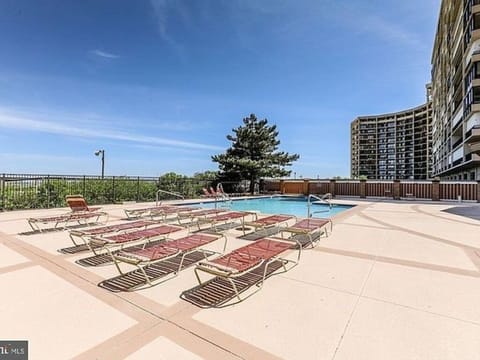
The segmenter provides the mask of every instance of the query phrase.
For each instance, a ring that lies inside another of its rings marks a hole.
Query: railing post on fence
[[[477,202],[479,202],[480,204],[480,181],[477,181]]]
[[[83,191],[82,195],[85,199],[86,197],[86,177],[84,174],[83,179],[83,188],[82,193]]]
[[[365,179],[361,179],[359,185],[359,194],[360,198],[366,198],[366,181]]]
[[[2,177],[0,182],[1,188],[1,208],[0,208],[3,212],[5,209],[4,210],[5,206],[5,174],[2,174]]]
[[[138,203],[139,199],[140,185],[140,179],[141,178],[137,177],[137,193],[136,200]]]
[[[308,195],[309,193],[309,179],[304,179],[303,184],[303,193],[304,195]]]
[[[336,180],[332,179],[331,179],[329,183],[329,192],[333,198],[334,197],[336,196]]]
[[[432,201],[439,201],[440,199],[440,181],[438,180],[432,180]]]
[[[115,176],[113,176],[112,179],[112,194],[113,200],[112,198],[112,203],[115,203]]]
[[[47,175],[47,209],[49,208],[50,202],[51,193],[50,186],[50,177],[51,176]]]
[[[283,194],[285,193],[285,184],[283,179],[281,180],[280,181],[280,193]]]
[[[396,179],[393,183],[393,199],[396,200],[400,200],[400,180]]]

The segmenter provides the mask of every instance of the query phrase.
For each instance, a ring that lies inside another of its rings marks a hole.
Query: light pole
[[[105,154],[105,150],[101,149],[103,150],[97,150],[95,153],[96,156],[100,156],[101,154],[101,159],[102,165],[101,176],[103,180],[104,178],[104,172]]]

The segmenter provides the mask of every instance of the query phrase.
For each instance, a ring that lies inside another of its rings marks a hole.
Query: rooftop
[[[98,286],[101,281],[118,275],[114,266],[81,267],[74,261],[87,257],[86,253],[62,254],[56,250],[71,245],[67,231],[58,231],[30,234],[26,218],[65,213],[65,209],[19,211],[0,213],[0,288],[2,293],[0,339],[29,340],[29,359],[122,359],[314,359],[473,359],[479,357],[480,335],[480,204],[367,201],[354,201],[358,206],[335,217],[333,232],[316,247],[302,252],[300,264],[289,271],[268,278],[262,290],[241,303],[221,308],[202,309],[179,298],[182,292],[197,285],[192,266],[173,279],[152,287],[131,292],[111,292]],[[123,219],[125,205],[108,205],[101,208],[109,213],[111,224]],[[238,239],[235,230],[229,230],[227,251],[242,245],[247,241]],[[152,204],[134,204],[127,207],[144,207]]]

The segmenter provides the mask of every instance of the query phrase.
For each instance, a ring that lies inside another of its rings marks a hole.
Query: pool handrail
[[[328,201],[332,199],[332,195],[331,193],[327,193],[320,197],[316,195],[313,194],[309,194],[307,200],[307,216],[308,218],[312,217],[315,212],[311,213],[311,208],[312,204],[317,203],[327,204],[331,210],[332,206],[332,202]],[[311,200],[313,198],[317,200],[313,202]]]
[[[232,200],[228,194],[224,192],[222,183],[219,182],[216,187],[215,196],[215,208],[217,208],[217,201],[225,202],[228,206],[230,205]]]
[[[159,201],[159,195],[160,193],[164,193],[167,194],[172,195],[181,199],[184,200],[185,198],[184,196],[178,193],[174,192],[166,191],[167,190],[158,189],[156,193],[156,206],[157,206],[161,205],[161,201]]]

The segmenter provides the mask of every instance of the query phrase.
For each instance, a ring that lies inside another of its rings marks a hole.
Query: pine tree
[[[275,125],[269,126],[267,119],[259,120],[253,113],[248,117],[243,119],[243,125],[231,130],[235,134],[227,135],[227,139],[232,142],[231,147],[227,149],[225,153],[212,156],[212,161],[219,163],[220,175],[223,179],[236,180],[250,180],[250,193],[253,194],[256,181],[262,177],[280,177],[290,175],[291,171],[284,169],[285,166],[290,166],[292,162],[299,159],[299,154],[293,154],[291,155],[285,152],[277,151],[280,142],[277,138],[279,133]]]

